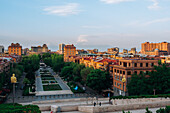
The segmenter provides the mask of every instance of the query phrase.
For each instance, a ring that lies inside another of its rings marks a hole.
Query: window
[[[127,75],[131,75],[131,71],[129,71],[128,70]]]
[[[136,66],[133,67],[137,67],[137,63],[133,64]]]
[[[120,87],[121,89],[121,85],[120,83]]]
[[[154,65],[154,63],[151,63],[152,68]]]
[[[123,74],[125,74],[125,71],[123,71]]]
[[[116,80],[116,76],[115,74],[115,78]]]
[[[120,80],[122,80],[122,76],[120,76]]]
[[[140,71],[140,74],[143,74],[143,71]]]
[[[120,62],[120,65],[122,65],[122,62]]]
[[[146,67],[148,67],[148,63],[146,63]]]
[[[116,72],[116,69],[114,69],[114,72]]]
[[[148,73],[150,72],[146,71],[146,75],[148,75]]]
[[[119,70],[117,70],[117,73],[119,73]]]
[[[119,80],[119,76],[117,76],[117,80]]]
[[[129,68],[131,65],[131,63],[129,63]]]
[[[125,67],[127,67],[127,63],[124,62],[123,65]]]
[[[143,63],[140,63],[140,67],[143,67]]]
[[[136,74],[137,74],[137,71],[133,72]]]
[[[116,83],[115,81],[115,85],[116,87]]]
[[[120,69],[120,74],[122,74],[122,71]]]

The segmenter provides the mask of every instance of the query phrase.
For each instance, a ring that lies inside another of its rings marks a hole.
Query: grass
[[[51,85],[43,85],[44,92],[45,91],[51,91],[62,90],[59,84],[53,84]]]
[[[46,84],[51,83],[57,83],[57,81],[53,80],[50,81],[50,80],[46,81],[42,81],[43,84],[48,83]]]
[[[49,81],[42,81],[43,85],[45,83],[49,83]]]
[[[44,80],[55,80],[55,78],[53,77],[41,77],[43,81]]]

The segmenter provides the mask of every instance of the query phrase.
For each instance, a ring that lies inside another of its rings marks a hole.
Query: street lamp
[[[123,90],[125,93],[124,88],[124,84],[126,81],[125,75],[122,80],[123,84]]]
[[[13,104],[14,106],[14,102],[15,92],[15,84],[17,81],[16,76],[15,78],[15,74],[13,74],[11,78],[11,82],[13,85]]]

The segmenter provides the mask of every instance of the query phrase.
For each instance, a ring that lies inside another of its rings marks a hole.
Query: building
[[[122,59],[120,60],[119,61],[119,65],[114,65],[113,68],[113,78],[114,94],[115,96],[120,95],[128,95],[128,91],[127,87],[126,87],[129,82],[130,82],[131,76],[133,74],[141,74],[143,73],[148,74],[148,72],[150,72],[154,70],[154,65],[157,65],[158,67],[158,60],[149,60],[141,59],[143,60],[139,59]],[[126,81],[123,81],[123,79],[124,77],[125,78],[124,80]]]
[[[59,51],[62,55],[64,52],[64,50],[65,44],[61,43],[60,45],[59,43]]]
[[[119,54],[119,48],[117,47],[113,48],[108,48],[107,53],[110,54]]]
[[[22,52],[24,52],[22,54],[26,55],[31,51],[27,48],[26,48],[25,49],[24,48]]]
[[[0,53],[4,53],[4,46],[0,46]]]
[[[142,54],[151,55],[158,55],[156,56],[165,55],[170,55],[170,43],[166,42],[156,43],[152,43],[146,42],[141,44],[142,48],[141,51]]]
[[[127,49],[123,49],[123,54],[126,53],[128,53],[128,50]]]
[[[11,44],[8,48],[9,55],[22,55],[22,47],[19,43],[13,44],[15,43],[11,43]]]
[[[136,48],[131,48],[130,52],[129,50],[128,53],[132,53],[134,56],[136,53]]]
[[[47,45],[45,44],[44,43],[42,47],[40,46],[34,47],[36,46],[31,46],[31,53],[37,53],[38,54],[43,53],[47,53],[49,51]]]
[[[71,45],[65,45],[64,50],[64,60],[65,62],[69,62],[69,57],[71,56],[75,56],[76,54],[76,48],[73,44]]]
[[[87,51],[83,49],[79,50],[76,50],[76,54],[78,55],[83,54],[87,54]]]

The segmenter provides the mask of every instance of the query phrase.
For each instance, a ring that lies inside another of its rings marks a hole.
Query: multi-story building
[[[126,53],[128,53],[128,50],[127,49],[123,49],[123,54]]]
[[[119,54],[119,48],[117,47],[113,48],[108,48],[107,53],[112,54]]]
[[[22,46],[18,43],[14,44],[13,42],[8,48],[9,55],[22,55]]]
[[[129,50],[128,53],[132,53],[134,56],[136,53],[136,48],[131,48],[130,52]]]
[[[4,46],[0,46],[0,53],[4,53]]]
[[[47,53],[49,51],[47,45],[45,44],[44,43],[42,47],[40,46],[36,46],[38,47],[32,46],[31,48],[31,52],[34,53],[40,54],[41,53]]]
[[[59,43],[59,51],[62,55],[64,52],[64,50],[65,44],[61,43],[60,45]]]
[[[131,76],[134,74],[138,74],[136,75],[144,73],[147,75],[149,71],[150,72],[154,70],[154,65],[158,65],[158,60],[148,60],[142,59],[144,60],[138,59],[122,59],[120,60],[119,61],[119,65],[114,65],[113,68],[113,79],[114,93],[115,97],[117,95],[128,95],[128,90],[126,86],[128,86],[126,85],[130,82]]]
[[[151,55],[158,55],[156,56],[165,55],[170,55],[170,43],[166,42],[156,43],[152,43],[146,42],[141,44],[142,48],[141,51],[142,54]]]
[[[71,45],[65,45],[64,50],[64,60],[65,62],[69,62],[69,57],[71,56],[75,56],[76,54],[76,48],[73,44]]]

